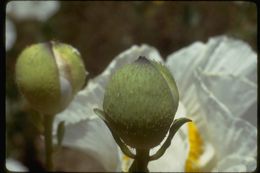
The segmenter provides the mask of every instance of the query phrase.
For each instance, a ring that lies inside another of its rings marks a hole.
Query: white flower
[[[6,12],[7,16],[5,22],[5,47],[7,51],[11,49],[13,46],[16,40],[17,35],[16,30],[16,28],[10,17],[12,17],[19,20],[34,19],[43,22],[50,18],[52,16],[59,10],[60,6],[60,2],[56,1],[9,1],[6,7]]]
[[[27,172],[29,171],[28,168],[27,168],[20,162],[16,160],[11,158],[7,158],[6,161],[5,166],[6,164],[6,168],[8,171],[17,172]]]
[[[59,10],[60,4],[60,2],[56,1],[12,1],[8,3],[6,9],[7,14],[8,14],[20,20],[27,19],[35,19],[41,21],[45,21]]]
[[[14,44],[16,40],[16,30],[15,26],[11,20],[7,18],[6,17],[5,26],[5,48],[6,50],[10,50]]]
[[[148,166],[150,171],[208,171],[253,171],[256,167],[256,153],[257,149],[256,140],[257,129],[250,122],[256,121],[256,111],[249,111],[252,115],[250,120],[246,119],[250,116],[245,112],[256,102],[257,87],[256,82],[256,65],[257,60],[256,55],[246,43],[230,38],[224,37],[211,38],[206,44],[197,42],[168,56],[165,63],[168,67],[174,76],[180,93],[180,105],[176,117],[187,116],[191,118],[195,123],[185,124],[174,137],[171,145],[160,159],[150,162]],[[57,116],[54,123],[54,135],[57,128],[57,124],[65,119],[66,129],[63,144],[65,146],[80,149],[92,156],[101,162],[107,171],[121,171],[122,167],[127,170],[130,165],[131,160],[122,154],[104,123],[93,113],[93,108],[102,108],[102,104],[104,93],[104,89],[111,74],[124,64],[132,62],[140,56],[144,56],[155,59],[158,61],[163,61],[159,53],[155,48],[145,45],[135,46],[117,56],[109,65],[102,74],[93,79],[91,79],[85,89],[78,93],[74,100],[68,108]],[[151,152],[155,152],[158,147],[155,147]]]

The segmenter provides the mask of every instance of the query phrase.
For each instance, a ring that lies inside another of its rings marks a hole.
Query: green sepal
[[[93,110],[98,116],[100,118],[105,122],[107,121],[105,117],[105,113],[101,110],[97,108],[94,108]]]
[[[93,109],[96,114],[103,120],[109,129],[114,139],[124,154],[133,159],[135,158],[135,156],[129,149],[126,145],[114,131],[111,127],[110,123],[107,121],[106,117],[105,112],[99,109],[95,108]]]
[[[150,156],[150,161],[152,160],[156,160],[160,158],[165,152],[170,145],[172,140],[172,139],[176,133],[179,129],[184,123],[191,122],[191,120],[187,118],[181,118],[174,120],[174,121],[171,127],[170,126],[169,134],[166,140],[159,150],[154,154],[155,155]]]

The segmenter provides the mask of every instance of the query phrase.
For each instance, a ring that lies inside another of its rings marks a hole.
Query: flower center
[[[129,157],[122,153],[121,158],[122,156],[121,170],[124,172],[128,172],[128,170],[131,165],[133,161],[133,159],[129,158]]]
[[[188,156],[185,165],[185,172],[199,172],[200,170],[200,165],[199,163],[200,157],[203,153],[203,141],[195,124],[193,123],[188,123],[188,136],[189,144],[190,144]]]

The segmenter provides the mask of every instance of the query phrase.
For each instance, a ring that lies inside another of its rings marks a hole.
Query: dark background
[[[7,151],[6,156],[11,156],[23,161],[27,165],[34,161],[28,161],[28,146],[37,153],[38,148],[37,139],[40,133],[37,127],[33,125],[32,121],[29,115],[37,114],[25,104],[21,104],[23,99],[17,90],[14,79],[14,69],[16,60],[20,52],[27,46],[31,44],[52,40],[56,40],[72,45],[80,51],[85,63],[85,67],[92,78],[102,72],[112,59],[121,52],[135,44],[139,44],[146,43],[157,48],[164,58],[171,53],[196,41],[201,41],[206,42],[209,37],[220,35],[227,35],[246,41],[256,52],[257,46],[257,12],[255,3],[245,2],[167,2],[162,1],[146,2],[139,1],[137,2],[75,2],[63,1],[58,12],[46,21],[42,22],[34,20],[25,20],[21,21],[9,16],[15,24],[17,33],[16,41],[12,49],[6,52],[6,97],[13,110],[8,115],[6,136]],[[31,157],[37,157],[36,154]]]

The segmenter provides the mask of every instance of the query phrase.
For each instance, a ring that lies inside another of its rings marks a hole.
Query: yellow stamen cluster
[[[185,165],[185,172],[200,172],[199,160],[201,155],[202,155],[203,151],[203,141],[195,124],[191,122],[191,123],[186,124],[188,125],[188,138],[190,146],[188,156]]]
[[[121,158],[122,162],[122,165],[121,163],[122,167],[123,168],[121,168],[123,172],[128,172],[129,167],[130,167],[133,160],[124,154],[122,152],[122,160]]]
[[[185,172],[200,172],[200,166],[199,161],[200,157],[203,153],[203,146],[204,144],[199,132],[196,126],[193,122],[187,124],[188,126],[188,137],[190,148],[189,146],[189,151],[187,159],[185,165]],[[132,162],[132,159],[127,156],[123,154],[122,155],[122,171],[124,172],[128,172],[128,170]]]

